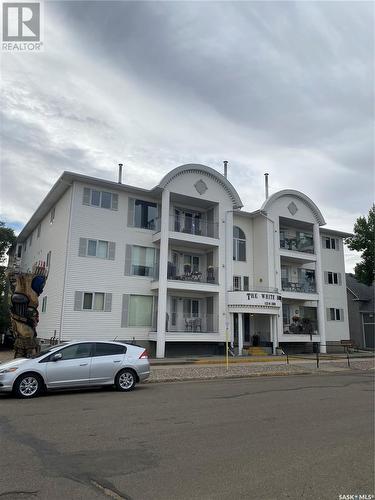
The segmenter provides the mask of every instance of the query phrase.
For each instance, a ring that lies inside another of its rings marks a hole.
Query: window
[[[243,290],[245,291],[249,291],[249,278],[248,276],[244,276],[243,279]]]
[[[88,239],[87,244],[87,255],[90,256],[106,259],[108,258],[108,243],[107,241],[99,240],[94,240]]]
[[[334,238],[326,237],[323,240],[323,244],[324,248],[328,249],[339,250],[339,248],[338,239]]]
[[[184,299],[183,302],[183,314],[185,318],[195,317],[199,317],[200,305],[200,301],[196,299]]]
[[[37,228],[37,238],[39,238],[41,233],[41,224],[39,224]]]
[[[109,312],[112,310],[112,293],[96,292],[91,292],[75,291],[74,298],[74,310],[79,311],[83,310],[86,311]]]
[[[101,356],[105,356],[122,355],[126,353],[126,347],[125,345],[121,345],[105,343],[95,343],[95,352],[94,356],[96,357]]]
[[[198,256],[186,254],[184,256],[184,271],[185,275],[186,273],[199,272],[200,270],[200,260],[199,256]]]
[[[49,270],[50,267],[51,261],[51,252],[50,250],[47,254],[46,259],[46,266]]]
[[[46,296],[44,297],[43,297],[42,301],[42,305],[41,312],[44,313],[46,312],[47,306],[47,296]]]
[[[236,291],[240,291],[241,289],[241,277],[239,276],[234,276],[233,279],[233,290]]]
[[[83,204],[107,209],[116,210],[118,209],[118,195],[110,192],[97,190],[96,189],[84,188],[83,193]]]
[[[55,207],[53,207],[50,212],[50,224],[53,224],[55,217]]]
[[[283,322],[284,325],[289,325],[291,321],[290,316],[290,306],[287,304],[282,304]]]
[[[343,313],[343,309],[333,308],[328,308],[327,311],[327,319],[330,321],[342,321],[344,320]]]
[[[22,254],[22,245],[18,245],[17,250],[17,257],[20,258],[21,258]]]
[[[101,258],[102,259],[115,260],[116,243],[102,240],[91,239],[83,238],[79,238],[79,248],[78,255],[81,257],[87,257],[85,256]]]
[[[88,310],[103,311],[104,309],[104,298],[105,294],[100,292],[91,293],[87,292],[86,291],[83,295],[83,308],[84,310]]]
[[[233,228],[233,260],[240,261],[246,261],[246,238],[244,233],[239,227],[235,226]]]
[[[62,354],[62,360],[77,359],[91,357],[92,343],[81,343],[79,344],[72,345],[60,350],[61,351],[57,351]]]
[[[131,295],[129,302],[129,326],[138,327],[147,327],[151,326],[152,320],[152,312],[153,296]]]
[[[158,211],[156,203],[140,200],[136,199],[134,203],[134,226],[139,228],[150,229],[155,229],[155,223],[158,216]]]
[[[150,248],[138,246],[132,246],[131,265],[131,274],[137,276],[144,276],[148,277],[153,275],[153,271],[155,252],[155,248]]]
[[[329,272],[324,272],[324,280],[325,284],[336,285],[341,285],[342,283],[341,273],[334,272],[328,271]]]

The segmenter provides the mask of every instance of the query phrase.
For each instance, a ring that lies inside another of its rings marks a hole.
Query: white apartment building
[[[237,191],[224,175],[209,167],[197,164],[188,164],[173,169],[151,190],[68,172],[63,173],[19,235],[16,252],[22,270],[32,269],[34,262],[45,260],[49,268],[48,280],[40,299],[38,337],[48,339],[55,335],[59,340],[86,339],[117,339],[144,345],[156,357],[189,354],[223,354],[226,338],[239,353],[254,342],[254,334],[265,349],[275,353],[278,346],[302,350],[319,343],[321,352],[349,337],[343,246],[343,240],[348,234],[324,228],[325,222],[318,206],[302,192],[285,189],[268,197],[260,209],[246,213]]]

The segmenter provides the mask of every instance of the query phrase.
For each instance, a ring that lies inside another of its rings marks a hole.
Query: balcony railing
[[[218,315],[212,314],[188,313],[176,313],[168,311],[166,317],[166,322],[165,324],[166,332],[177,332],[184,333],[182,332],[201,333],[217,333],[219,330],[219,319]],[[152,331],[157,331],[157,311],[154,311],[152,325]]]
[[[313,320],[309,318],[301,318],[296,321],[291,321],[293,322],[289,324],[283,323],[283,330],[284,334],[285,334],[318,335],[317,320]]]
[[[210,222],[204,219],[179,215],[170,215],[169,218],[169,230],[175,232],[207,237],[218,238],[218,228],[219,226],[217,222]],[[155,232],[159,232],[161,228],[161,219],[157,218],[155,221]]]
[[[314,252],[313,235],[305,235],[301,237],[285,238],[280,238],[280,248],[288,250],[313,254]]]
[[[203,333],[218,332],[218,315],[212,314],[184,314],[169,312],[167,317],[166,326],[166,331],[173,332]]]
[[[315,282],[310,282],[306,280],[302,281],[295,282],[291,282],[286,280],[282,280],[282,289],[283,291],[287,291],[301,293],[316,293],[316,286]]]
[[[233,285],[229,290],[229,292],[236,292],[240,291],[251,292],[275,293],[279,293],[278,288],[265,286],[252,286],[251,288],[237,287]]]
[[[186,281],[191,282],[203,283],[218,284],[218,267],[208,267],[207,269],[197,270],[192,270],[190,266],[185,266],[183,273],[178,273],[173,265],[168,266],[168,280]]]
[[[218,278],[219,274],[219,268],[210,266],[206,269],[202,269],[192,270],[191,266],[186,265],[183,271],[180,272],[176,270],[176,266],[174,266],[172,262],[168,262],[167,277],[168,280],[200,283],[219,284]],[[159,266],[155,266],[153,269],[153,280],[158,282],[159,276]]]

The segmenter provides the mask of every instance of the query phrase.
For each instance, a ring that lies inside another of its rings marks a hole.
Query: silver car
[[[81,342],[72,342],[54,347],[31,358],[18,358],[0,365],[0,392],[12,392],[20,398],[29,398],[38,396],[44,389],[67,388],[113,385],[120,391],[128,391],[133,390],[137,382],[141,382],[147,379],[150,373],[150,367],[147,353],[143,347],[118,342],[96,341],[83,341]]]

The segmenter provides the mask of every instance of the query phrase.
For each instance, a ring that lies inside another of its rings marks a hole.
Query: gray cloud
[[[76,2],[46,2],[46,37],[44,54],[6,54],[2,62],[4,78],[2,191],[5,197],[2,211],[8,220],[25,222],[63,168],[114,179],[117,161],[126,163],[126,182],[151,188],[171,168],[186,162],[206,163],[221,170],[222,159],[230,159],[230,175],[248,210],[258,208],[263,198],[263,172],[269,171],[272,190],[290,187],[304,191],[320,206],[329,225],[349,231],[356,217],[368,210],[373,197],[374,136],[374,85],[373,4],[364,2]],[[25,168],[33,174],[31,183],[23,181]],[[12,201],[16,197],[23,199],[21,207]]]

